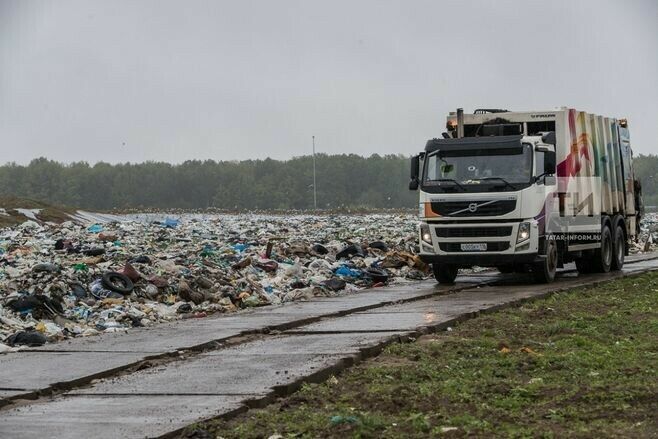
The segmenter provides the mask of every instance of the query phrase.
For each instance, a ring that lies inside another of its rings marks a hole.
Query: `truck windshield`
[[[425,158],[423,186],[428,189],[433,188],[441,192],[466,191],[470,192],[493,191],[509,191],[518,190],[529,185],[532,178],[532,145],[524,143],[516,147],[499,148],[455,149],[438,150],[431,153]]]

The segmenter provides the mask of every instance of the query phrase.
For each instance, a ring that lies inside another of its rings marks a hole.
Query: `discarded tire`
[[[147,264],[151,264],[151,260],[148,256],[144,255],[140,255],[129,260],[130,263],[136,263]]]
[[[388,273],[384,270],[373,267],[369,267],[371,268],[366,269],[366,274],[371,278],[374,283],[381,283],[379,282],[385,283],[388,281],[389,277]]]
[[[324,255],[328,253],[328,249],[324,246],[320,244],[314,244],[311,249],[314,252],[320,255]]]
[[[360,246],[355,244],[351,244],[346,247],[342,250],[336,254],[336,260],[343,259],[348,259],[354,256],[358,256],[365,257],[365,254],[363,250]]]
[[[388,251],[388,247],[386,243],[382,241],[376,241],[369,244],[370,249],[371,248],[380,250],[386,252]]]
[[[105,254],[105,249],[103,248],[91,248],[93,249],[84,250],[82,253],[86,256],[99,256]]]
[[[183,314],[192,312],[192,306],[188,303],[182,303],[177,309],[177,313],[179,314]]]
[[[337,278],[331,278],[322,282],[322,285],[326,288],[333,291],[338,291],[344,289],[346,286],[346,282],[341,279]]]
[[[7,339],[7,343],[11,346],[40,346],[46,343],[47,339],[45,336],[38,331],[34,330],[27,331],[21,331],[12,335]]]
[[[83,298],[87,297],[87,292],[83,285],[79,283],[73,283],[69,285],[70,287],[70,294],[74,296],[79,299],[83,299]]]
[[[59,272],[61,269],[58,265],[50,263],[43,263],[35,265],[32,269],[32,271],[36,273],[46,272],[53,273]]]
[[[102,275],[102,284],[107,288],[113,291],[123,294],[129,294],[133,290],[134,286],[132,281],[128,277],[123,274],[116,272],[108,272]]]

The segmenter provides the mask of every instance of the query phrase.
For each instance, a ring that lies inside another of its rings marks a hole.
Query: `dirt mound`
[[[32,220],[40,223],[47,222],[61,223],[65,221],[71,220],[71,214],[75,214],[75,209],[63,207],[57,207],[38,201],[30,199],[14,197],[0,197],[0,227],[4,227],[11,226],[22,223],[28,220]]]

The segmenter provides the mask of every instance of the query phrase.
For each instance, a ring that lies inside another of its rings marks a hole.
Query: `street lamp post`
[[[314,209],[317,210],[317,202],[316,181],[316,171],[315,150],[315,136],[312,136],[313,146],[313,193],[314,205]]]

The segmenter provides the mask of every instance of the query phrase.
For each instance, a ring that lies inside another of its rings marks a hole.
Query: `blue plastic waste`
[[[249,246],[248,244],[238,243],[233,246],[234,250],[241,253],[242,252],[248,248]]]
[[[99,233],[103,231],[103,229],[102,225],[98,224],[93,224],[87,228],[88,232],[93,233]]]
[[[166,218],[163,223],[164,226],[168,228],[174,228],[178,227],[179,223],[179,220],[171,218]]]
[[[71,315],[76,318],[80,320],[86,320],[88,319],[91,312],[91,309],[86,307],[77,307],[72,310]]]
[[[346,266],[342,266],[335,270],[335,274],[339,276],[355,278],[361,277],[362,276],[362,272],[361,271],[356,269],[352,269]]]

